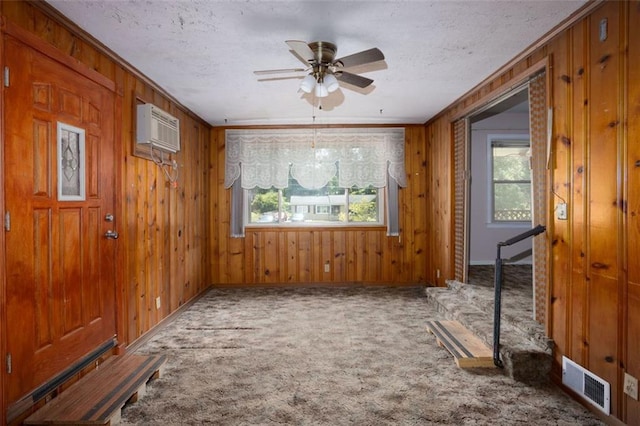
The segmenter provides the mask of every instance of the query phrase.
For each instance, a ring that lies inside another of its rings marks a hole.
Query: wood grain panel
[[[627,206],[625,214],[626,226],[627,257],[625,262],[628,278],[626,291],[627,295],[625,314],[623,325],[626,329],[624,352],[625,353],[624,370],[636,378],[640,378],[640,264],[640,199],[640,126],[640,1],[627,4],[628,25],[626,25],[628,49],[626,69],[627,85],[627,131],[626,186],[625,197]],[[629,424],[640,424],[640,402],[625,395],[625,415],[624,420]]]
[[[347,272],[346,255],[347,251],[346,242],[346,236],[344,232],[337,232],[331,234],[333,246],[333,252],[328,254],[330,257],[332,254],[333,276],[334,281],[339,282],[347,282]]]
[[[84,276],[82,292],[84,293],[83,312],[82,324],[88,324],[102,316],[101,305],[102,291],[101,287],[103,284],[100,279],[99,273],[101,260],[100,255],[100,242],[104,238],[101,231],[103,218],[100,207],[89,207],[86,211],[82,226],[82,233],[83,237],[86,241],[87,249],[83,255],[85,259],[85,266],[82,271]]]
[[[589,27],[590,37],[598,39],[600,20],[608,19],[609,34],[605,41],[590,43],[590,56],[589,117],[588,125],[590,129],[588,179],[589,190],[588,261],[589,265],[588,326],[588,368],[610,383],[618,383],[618,367],[620,360],[618,349],[619,337],[618,326],[619,322],[618,277],[619,246],[618,171],[618,128],[620,121],[618,106],[619,68],[620,60],[618,46],[619,22],[619,5],[610,3],[595,12],[591,18]],[[611,404],[613,415],[619,415],[618,403],[619,388],[613,385]]]
[[[99,128],[101,123],[101,115],[99,107],[93,103],[92,103],[90,99],[83,99],[82,117],[83,123],[87,124],[96,128]]]
[[[83,102],[81,97],[74,93],[66,90],[61,89],[58,93],[58,104],[57,108],[60,114],[69,118],[76,121],[82,121],[82,106]]]
[[[54,295],[52,271],[52,262],[51,219],[51,208],[43,208],[34,210],[33,225],[33,230],[34,240],[33,245],[34,249],[33,264],[36,308],[35,317],[35,348],[40,349],[53,342],[53,332],[52,328],[54,323],[53,318],[54,314],[50,300]]]
[[[297,251],[298,261],[298,282],[312,282],[312,261],[313,239],[313,232],[306,231],[298,233]]]
[[[568,38],[555,39],[550,45],[550,49],[554,51],[553,62],[548,81],[550,81],[551,105],[554,111],[554,117],[552,139],[553,160],[551,166],[553,177],[553,190],[556,197],[551,201],[553,205],[567,199],[570,186],[570,179],[569,152],[571,144],[570,107],[571,85],[569,75]],[[549,221],[547,233],[552,241],[551,254],[553,260],[551,296],[552,314],[550,320],[551,333],[559,338],[555,342],[556,348],[554,355],[556,362],[555,366],[562,365],[562,356],[571,352],[568,346],[568,318],[571,304],[568,299],[570,294],[570,287],[562,277],[567,276],[569,269],[569,257],[570,239],[567,220],[557,220],[555,214]],[[544,223],[534,214],[536,222]],[[536,305],[536,311],[545,307]],[[540,156],[540,150],[537,150],[538,161]],[[547,215],[542,216],[543,221]]]
[[[570,122],[571,126],[571,191],[569,192],[571,249],[570,258],[571,270],[569,316],[568,320],[569,338],[567,345],[568,356],[578,364],[585,365],[586,359],[586,334],[585,323],[587,286],[586,279],[587,269],[585,265],[586,247],[587,201],[585,174],[585,168],[588,163],[586,146],[587,134],[586,120],[588,116],[588,94],[587,55],[584,49],[579,47],[588,45],[588,25],[583,22],[576,25],[571,29],[569,34],[571,42],[570,75],[571,83],[571,98],[569,108],[571,112]]]
[[[407,253],[406,258],[411,259],[411,267],[407,270],[412,276],[401,279],[401,282],[413,282],[418,283],[427,282],[427,260],[430,249],[427,242],[428,238],[427,205],[426,199],[427,185],[427,153],[424,128],[415,126],[405,128],[407,144],[405,149],[409,152],[406,156],[408,164],[407,173],[411,180],[411,184],[406,191],[402,191],[403,200],[410,200],[410,203],[405,203],[406,206],[411,208],[411,213],[401,216],[401,221],[407,224],[407,228],[412,230],[411,236],[413,248],[412,253]],[[392,262],[388,260],[386,264]]]
[[[49,113],[52,109],[52,90],[50,84],[40,83],[35,83],[32,85],[33,101],[33,106],[38,109]]]
[[[55,145],[52,139],[51,125],[49,121],[37,119],[33,121],[33,152],[32,157],[34,162],[33,167],[33,194],[39,196],[47,198],[51,197],[52,183],[52,150]]]
[[[432,270],[428,276],[439,286],[444,286],[447,279],[455,278],[454,239],[454,185],[453,128],[451,122],[445,117],[428,125],[427,133],[431,139],[430,144],[430,172],[429,184],[431,188],[431,196],[428,204],[433,206],[432,219],[430,225],[431,231],[434,235],[432,255]]]
[[[98,173],[100,173],[101,162],[99,153],[100,153],[99,144],[100,146],[100,140],[99,136],[90,132],[85,137],[86,178],[85,189],[87,198],[95,198],[99,196],[99,184]]]
[[[83,312],[85,308],[83,305],[82,288],[77,284],[82,282],[82,263],[78,261],[82,254],[81,249],[77,243],[82,239],[82,210],[75,208],[65,208],[60,210],[59,215],[59,227],[57,231],[59,235],[61,248],[60,252],[63,256],[60,260],[61,277],[60,281],[62,296],[64,301],[63,308],[63,329],[62,331],[64,335],[71,333],[83,325]]]

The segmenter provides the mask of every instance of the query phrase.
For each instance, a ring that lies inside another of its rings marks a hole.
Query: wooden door
[[[110,90],[12,37],[5,37],[5,59],[10,71],[10,84],[5,89],[5,208],[11,222],[5,224],[7,346],[11,361],[11,371],[6,374],[7,404],[12,403],[66,369],[92,350],[115,336],[115,240],[105,236],[106,231],[114,230],[115,222],[106,220],[114,212],[114,94]],[[75,137],[83,134],[85,140],[84,153]],[[64,134],[62,149],[58,150],[58,137]],[[59,183],[65,187],[64,196],[58,196]],[[84,196],[77,196],[84,178]],[[60,122],[68,129],[59,131]]]

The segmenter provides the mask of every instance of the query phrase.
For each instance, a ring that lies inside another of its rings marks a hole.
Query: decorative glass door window
[[[85,166],[85,130],[58,121],[57,126],[57,161],[58,201],[80,201],[85,200],[85,177],[86,173]]]

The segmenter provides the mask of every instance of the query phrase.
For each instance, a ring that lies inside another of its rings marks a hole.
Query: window
[[[531,213],[532,195],[531,191],[530,148],[530,140],[508,139],[498,139],[492,138],[490,141],[491,147],[490,151],[492,200],[491,221],[495,223],[516,222],[530,222],[532,218]]]
[[[231,188],[231,234],[236,237],[244,236],[244,225],[278,226],[297,225],[311,226],[380,225],[387,223],[388,235],[399,235],[398,212],[398,187],[406,187],[406,174],[404,168],[404,129],[392,128],[330,128],[326,129],[301,129],[227,130],[225,151],[225,187]]]
[[[384,223],[384,215],[382,209],[384,192],[372,186],[365,188],[341,188],[337,186],[337,175],[326,186],[316,189],[307,189],[299,185],[295,179],[289,174],[289,186],[280,190],[273,187],[269,189],[254,188],[245,191],[249,214],[247,224],[294,225],[354,225],[358,224],[373,225],[380,225]]]

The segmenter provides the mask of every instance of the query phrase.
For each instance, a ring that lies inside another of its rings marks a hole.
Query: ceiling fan
[[[344,70],[349,68],[384,60],[384,55],[378,48],[374,48],[336,59],[337,46],[331,42],[321,41],[308,43],[303,41],[293,40],[287,40],[287,44],[291,49],[293,54],[299,58],[308,67],[304,68],[280,69],[253,71],[258,75],[281,73],[310,72],[303,79],[299,88],[306,93],[315,92],[315,97],[322,98],[339,88],[339,82],[347,83],[360,88],[367,88],[374,80]]]

